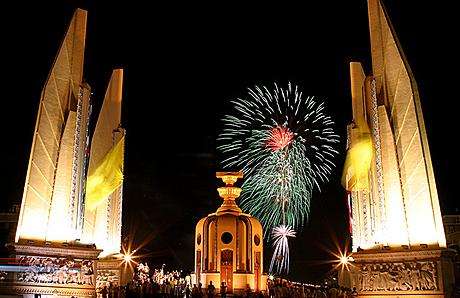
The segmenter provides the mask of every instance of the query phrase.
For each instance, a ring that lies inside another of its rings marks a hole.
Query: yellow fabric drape
[[[86,202],[87,206],[90,210],[94,210],[99,205],[114,191],[122,184],[123,178],[124,150],[124,135],[120,140],[106,155],[100,164],[93,173],[90,173],[86,185]]]
[[[373,146],[370,133],[363,132],[365,133],[360,133],[356,141],[353,141],[347,153],[342,180],[342,184],[348,191],[369,190],[369,172],[373,156]]]

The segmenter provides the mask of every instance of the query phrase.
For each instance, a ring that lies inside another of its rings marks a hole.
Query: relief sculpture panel
[[[360,291],[417,291],[438,290],[439,286],[437,280],[437,264],[433,261],[413,261],[411,262],[385,263],[370,263],[358,264],[359,270],[354,276],[353,281],[354,286]]]
[[[80,260],[69,258],[48,257],[28,256],[22,256],[18,257],[18,267],[23,267],[25,271],[17,272],[17,282],[32,283],[55,284],[84,285],[92,286],[94,277],[93,260]]]

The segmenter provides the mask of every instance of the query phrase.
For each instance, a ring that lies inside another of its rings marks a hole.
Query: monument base
[[[449,297],[452,292],[454,283],[453,258],[455,253],[451,250],[438,248],[432,249],[426,249],[417,250],[409,249],[396,251],[392,250],[368,250],[355,253],[352,255],[353,261],[349,271],[342,271],[339,276],[341,284],[355,289],[358,293],[358,297],[398,297],[402,296],[421,297]]]
[[[267,281],[268,277],[265,273],[260,276],[260,281],[256,284],[255,276],[253,273],[233,272],[232,275],[230,288],[228,284],[227,292],[235,295],[239,295],[243,296],[246,290],[246,287],[249,286],[252,291],[259,291],[265,293],[267,292]],[[203,288],[206,288],[211,281],[216,288],[216,293],[220,293],[220,288],[222,277],[220,272],[203,272],[199,275],[199,281],[195,272],[191,274],[191,284],[197,284],[201,283]]]
[[[0,297],[9,295],[6,297],[16,295],[26,297],[36,297],[35,294],[40,294],[40,297],[96,297],[96,292],[95,288],[96,280],[95,276],[97,261],[97,257],[101,251],[90,245],[63,243],[55,243],[39,241],[21,241],[10,246],[11,250],[10,258],[7,263],[1,265],[2,277],[0,281]]]
[[[118,286],[123,286],[130,282],[132,279],[134,271],[134,264],[129,264],[123,260],[123,254],[116,254],[99,259],[97,263],[96,290],[100,290],[104,286],[108,287],[111,285],[115,287]]]

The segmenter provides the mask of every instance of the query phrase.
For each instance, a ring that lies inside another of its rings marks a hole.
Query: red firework
[[[272,128],[270,137],[267,141],[265,145],[273,151],[277,151],[282,149],[291,144],[294,138],[294,133],[293,133],[286,127],[277,126],[277,127]]]

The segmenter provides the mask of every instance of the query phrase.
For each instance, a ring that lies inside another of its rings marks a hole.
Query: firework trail
[[[295,237],[296,232],[289,226],[281,225],[281,226],[274,228],[272,232],[273,245],[274,249],[273,257],[270,264],[270,272],[273,272],[273,268],[289,268],[289,250],[288,237]]]

